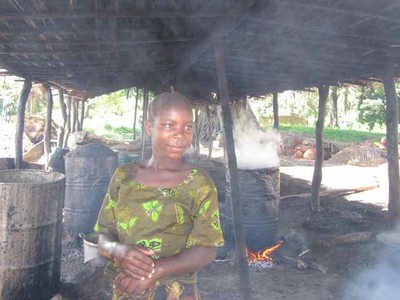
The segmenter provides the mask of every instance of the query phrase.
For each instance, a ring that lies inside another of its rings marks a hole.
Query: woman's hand
[[[135,246],[128,246],[120,243],[116,236],[109,234],[99,234],[98,246],[99,252],[108,259],[116,261],[124,272],[133,278],[140,280],[144,280],[146,278],[151,277],[154,272],[154,262],[150,256],[154,254],[154,251],[139,245]]]
[[[140,280],[133,278],[122,272],[115,278],[113,285],[113,287],[117,295],[121,295],[124,293],[130,294],[131,295],[135,295],[139,296],[144,294],[147,290],[155,285],[156,280],[152,278],[148,278],[144,280]]]
[[[142,246],[137,246],[129,247],[125,245],[120,245],[120,246],[115,248],[115,249],[112,253],[112,255],[117,261],[120,267],[125,274],[128,275],[134,279],[143,281],[147,278],[151,278],[154,271],[154,262],[150,256],[155,253],[150,249],[146,248]]]

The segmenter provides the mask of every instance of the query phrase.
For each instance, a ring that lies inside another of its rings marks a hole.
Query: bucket
[[[82,239],[83,240],[84,252],[84,263],[85,263],[90,260],[101,256],[98,252],[98,237],[99,237],[98,233],[95,232],[87,234],[81,233],[79,235]]]
[[[0,299],[49,299],[60,290],[61,239],[62,210],[64,199],[64,175],[58,172],[47,172],[39,170],[1,170],[0,176]]]

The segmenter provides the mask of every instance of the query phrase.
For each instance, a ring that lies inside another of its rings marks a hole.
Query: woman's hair
[[[155,97],[151,102],[149,106],[148,113],[148,119],[149,121],[153,121],[160,112],[161,111],[167,107],[171,107],[175,106],[182,107],[186,107],[190,109],[192,108],[192,106],[190,102],[186,97],[181,94],[177,92],[165,92]]]

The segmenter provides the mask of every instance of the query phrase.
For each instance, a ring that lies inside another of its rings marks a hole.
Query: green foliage
[[[346,141],[359,142],[372,139],[377,142],[385,135],[382,133],[376,133],[361,131],[340,129],[336,128],[325,128],[323,133],[324,139],[336,141]],[[279,128],[280,131],[284,131],[298,133],[306,134],[311,136],[315,136],[315,127],[308,126],[302,125],[280,125]]]
[[[357,107],[358,109],[358,121],[362,124],[366,124],[371,132],[377,124],[381,126],[385,123],[385,100],[386,102],[385,95],[383,88],[378,86],[374,88],[367,87],[363,87],[358,97],[358,103]]]
[[[116,127],[112,127],[110,124],[106,123],[103,128],[107,131],[106,136],[106,137],[110,138],[119,139],[132,139],[133,133],[133,128],[129,128],[125,126]],[[136,129],[136,133],[139,134],[140,134],[140,129]]]

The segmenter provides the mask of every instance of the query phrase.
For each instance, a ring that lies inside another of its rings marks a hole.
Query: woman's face
[[[172,106],[163,109],[157,113],[153,121],[147,122],[147,132],[151,135],[153,156],[159,158],[180,159],[185,151],[190,145],[193,135],[193,118],[191,108],[184,106]]]

